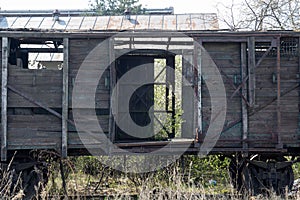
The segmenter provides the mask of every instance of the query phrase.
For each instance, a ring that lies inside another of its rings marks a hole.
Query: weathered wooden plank
[[[248,136],[248,113],[247,106],[246,102],[241,99],[242,117],[242,136],[243,140],[247,140]],[[246,43],[241,43],[241,70],[242,80],[244,80],[246,78],[247,74],[247,48]],[[242,95],[246,97],[247,95],[247,84],[246,84],[241,87]],[[248,148],[248,144],[245,142],[243,142],[243,149],[247,149]]]
[[[8,145],[15,145],[17,144],[27,146],[31,149],[35,149],[40,146],[41,143],[50,145],[54,143],[56,148],[59,146],[61,138],[60,139],[61,132],[49,131],[41,131],[28,128],[29,129],[19,128],[9,128],[8,130],[9,134],[8,139],[9,142]]]
[[[110,85],[109,90],[110,90],[108,99],[109,98],[110,98],[112,94],[114,87],[115,89],[117,79],[116,74],[115,56],[114,45],[114,39],[110,39],[109,44],[109,57],[110,71],[109,69],[110,75]],[[109,137],[112,143],[113,142],[115,141],[116,133],[116,124],[113,116],[112,105],[110,100],[109,109]],[[110,146],[109,148],[111,148]]]
[[[192,54],[186,51],[183,51],[182,73],[182,105],[183,113],[182,117],[183,121],[181,127],[182,125],[182,135],[180,135],[184,138],[192,138],[194,137],[195,127],[195,123],[194,119],[195,113],[195,108],[193,103],[191,103],[195,101],[195,95],[193,94],[193,90],[190,88],[193,86],[194,82],[194,75],[193,58]],[[209,115],[207,112],[203,111],[204,108],[202,106],[202,111],[205,115]],[[209,111],[209,107],[207,110]],[[203,102],[203,97],[202,100]]]
[[[201,138],[200,137],[203,133],[202,120],[203,122],[202,111],[202,66],[204,61],[202,59],[202,54],[204,55],[201,48],[203,44],[201,39],[197,41],[194,41],[194,47],[193,64],[196,70],[194,74],[197,78],[197,82],[195,83],[196,87],[196,99],[195,106],[197,109],[197,115],[196,113],[197,119],[194,121],[198,123],[196,125],[197,131],[197,138]],[[172,88],[174,87],[176,86],[172,86]]]
[[[242,103],[240,94],[237,94],[231,98],[232,94],[235,92],[240,80],[241,82],[241,57],[240,53],[241,49],[240,43],[220,43],[214,42],[212,43],[204,43],[204,46],[208,53],[219,69],[220,69],[225,88],[227,97],[227,109],[226,116],[225,127],[230,124],[240,119],[242,115],[241,112],[241,107]],[[202,86],[202,97],[203,129],[205,133],[210,123],[211,109],[211,105],[212,101],[217,101],[218,98],[214,100],[210,99],[209,91],[208,91],[205,80],[208,78],[203,77],[204,83]],[[232,138],[232,136],[241,138],[242,129],[242,125],[237,125],[222,134],[223,137],[227,137]],[[235,77],[237,77],[237,82],[238,83],[234,84]],[[218,145],[224,145],[221,141]]]
[[[66,158],[67,157],[67,153],[68,145],[67,147],[68,141],[68,134],[67,136],[68,130],[68,121],[67,123],[68,118],[68,114],[69,104],[68,106],[69,100],[69,79],[68,81],[69,75],[69,40],[68,38],[64,38],[63,42],[64,44],[64,52],[63,71],[63,82],[62,107],[62,139],[61,154],[63,158]]]
[[[14,128],[25,129],[23,130],[29,129],[41,131],[48,131],[61,132],[61,122],[59,118],[53,115],[8,115],[8,128]],[[51,137],[53,136],[48,136]]]
[[[277,37],[277,57],[276,61],[277,61],[276,67],[277,81],[277,109],[276,107],[277,115],[277,137],[278,147],[280,148],[284,147],[283,146],[281,138],[281,52],[280,48],[281,46],[280,41],[280,37]]]
[[[8,39],[7,37],[3,37],[2,40],[2,66],[1,70],[2,72],[2,76],[1,95],[2,93],[1,102],[1,150],[1,161],[6,161],[7,159],[7,87],[8,67],[8,54],[9,48],[8,43]]]
[[[40,93],[36,92],[31,92],[27,90],[27,91],[21,90],[33,99],[35,99],[35,100],[43,103],[50,107],[59,108],[61,107],[61,91],[54,91],[50,92],[46,90],[47,91],[41,91]],[[23,97],[20,96],[9,90],[8,93],[8,107],[38,107],[38,106],[33,104],[27,100]]]
[[[33,76],[33,75],[37,77],[62,77],[62,70],[56,70],[38,69],[23,69],[18,67],[14,65],[10,65],[8,71],[11,76],[25,76],[25,77],[29,76]]]

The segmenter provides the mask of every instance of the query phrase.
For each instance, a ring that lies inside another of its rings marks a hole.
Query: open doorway
[[[140,66],[144,66],[143,70],[137,74],[136,73],[134,78],[127,81],[123,81],[118,87],[118,99],[117,108],[118,112],[116,116],[119,118],[118,121],[123,120],[126,115],[126,106],[129,106],[130,117],[135,124],[142,127],[147,127],[147,129],[139,135],[136,133],[126,132],[116,124],[115,127],[115,138],[117,142],[149,141],[166,140],[174,138],[176,131],[176,123],[175,100],[175,55],[166,54],[154,55],[137,55],[136,53],[132,55],[121,56],[116,62],[116,83],[127,73],[131,70]],[[136,89],[130,98],[129,105],[126,105],[124,101],[125,97],[131,88],[136,88]],[[146,79],[151,80],[151,84],[138,85]]]

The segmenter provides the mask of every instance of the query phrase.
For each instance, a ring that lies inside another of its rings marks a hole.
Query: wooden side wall
[[[241,97],[239,92],[233,95],[236,89],[241,81],[241,68],[240,43],[204,43],[203,46],[207,52],[218,68],[222,77],[226,92],[227,102],[227,110],[225,122],[225,127],[230,125],[241,118]],[[219,138],[218,146],[223,147],[229,146],[234,148],[240,144],[235,144],[234,140],[239,140],[241,137],[241,123],[239,123],[225,131]],[[211,116],[211,100],[208,89],[205,82],[205,77],[203,77],[204,80],[202,86],[202,104],[203,126],[203,130],[205,134],[210,124]],[[229,143],[224,140],[230,141]]]
[[[46,111],[15,92],[8,90],[8,107],[7,111],[8,125],[8,149],[39,148],[51,148],[60,149],[61,145],[62,124],[61,119]],[[224,82],[227,98],[227,113],[224,127],[230,127],[224,131],[219,139],[217,147],[242,147],[243,132],[242,127],[242,99],[240,89],[237,89],[242,82],[241,61],[241,42],[235,42],[227,43],[223,42],[204,42],[203,46],[219,69]],[[259,66],[255,70],[255,97],[253,105],[248,106],[248,130],[247,134],[250,148],[261,147],[275,148],[277,137],[278,108],[276,99],[277,89],[277,83],[275,79],[277,63],[276,57],[270,55],[263,59]],[[8,71],[8,84],[27,96],[59,113],[62,113],[62,70],[35,70],[21,69],[16,66],[10,65]],[[88,63],[90,69],[84,69],[87,79],[79,83],[83,85],[82,95],[75,98],[83,98],[95,94],[87,92],[94,83],[90,80],[99,78],[95,96],[95,109],[85,104],[80,108],[84,114],[82,121],[88,128],[94,123],[99,123],[105,133],[109,133],[109,120],[110,88],[105,85],[109,79],[109,43],[104,43],[101,52],[94,52],[93,56],[100,57]],[[299,86],[281,97],[280,103],[281,123],[280,132],[284,146],[291,147],[299,147]],[[69,39],[69,119],[73,122],[72,93],[78,72],[85,59],[97,45],[101,43],[104,39]],[[281,56],[281,90],[282,94],[299,84],[299,55],[295,56]],[[202,106],[203,132],[205,133],[210,125],[211,101],[204,77],[202,85]],[[68,123],[68,148],[84,148],[75,127]],[[190,123],[186,128],[183,137],[194,138],[194,127]],[[91,121],[90,117],[93,112],[97,112],[97,121]],[[98,133],[98,129],[92,129],[91,132]],[[97,77],[100,71],[104,76]],[[257,57],[255,61],[257,63],[260,57]],[[192,81],[186,87],[191,87]],[[192,106],[185,104],[186,108]],[[246,98],[249,102],[248,94]]]
[[[251,146],[256,147],[262,145],[266,147],[274,147],[278,141],[278,119],[277,110],[280,109],[280,133],[283,144],[291,147],[299,144],[298,124],[299,118],[299,87],[295,88],[299,83],[299,57],[297,56],[282,55],[280,59],[280,92],[285,95],[280,98],[280,107],[277,106],[277,60],[276,55],[268,55],[255,70],[256,83],[254,108],[250,109],[253,114],[249,117],[249,139],[255,141]],[[260,59],[259,58],[258,54],[256,60]]]
[[[275,148],[278,144],[278,134],[281,140],[284,147],[299,147],[299,86],[299,55],[295,53],[289,56],[281,46],[281,52],[280,61],[277,61],[276,47],[274,47],[266,57],[261,59],[264,52],[259,49],[254,49],[255,57],[254,65],[256,65],[255,70],[255,84],[253,105],[248,105],[251,101],[248,91],[248,80],[244,87],[247,94],[243,97],[248,101],[246,116],[247,116],[247,123],[246,142],[249,148]],[[242,103],[247,103],[242,99],[241,92],[241,88],[237,90],[242,81],[241,66],[241,42],[229,43],[222,42],[218,43],[211,42],[202,44],[219,69],[223,79],[226,90],[227,100],[227,113],[224,131],[219,139],[217,147],[238,147],[242,145],[243,131]],[[210,123],[211,107],[211,99],[205,83],[202,84],[202,102],[203,130],[205,134]],[[280,62],[280,91],[281,95],[279,107],[277,103],[277,62]],[[250,68],[249,63],[249,49],[246,49],[248,54],[247,61],[247,68]],[[280,116],[280,127],[278,122]],[[278,108],[280,113],[278,118]],[[278,126],[280,132],[278,133]]]
[[[98,123],[107,135],[109,131],[108,123],[109,125],[109,115],[110,93],[110,88],[105,85],[105,79],[109,80],[109,45],[108,40],[98,39],[70,39],[70,54],[69,75],[69,101],[70,99],[69,107],[70,111],[69,115],[69,119],[73,121],[72,102],[73,93],[72,93],[78,71],[84,69],[79,73],[87,78],[81,81],[77,81],[76,84],[80,84],[83,91],[80,91],[80,96],[74,98],[87,98],[94,95],[92,91],[90,91],[91,86],[98,84],[95,95],[95,106],[96,110],[88,105],[83,104],[81,108],[82,117],[78,120],[87,126],[91,132],[99,132],[98,128],[94,127],[93,124]],[[69,125],[69,148],[82,148],[82,142],[79,137],[77,130],[73,125]],[[98,121],[91,120],[91,114],[96,113]],[[101,43],[101,48],[96,51],[91,51]],[[93,55],[89,61],[85,62],[85,58],[89,55]],[[97,77],[99,73],[103,74],[102,77]],[[99,83],[94,83],[96,79],[99,79]]]
[[[62,125],[61,119],[46,111],[27,99],[8,89],[8,149],[38,148],[53,148],[60,150],[61,143]],[[62,70],[49,70],[45,69],[37,70],[22,69],[16,66],[10,65],[8,73],[9,74],[8,83],[11,86],[37,102],[62,114]],[[69,119],[73,121],[72,108],[72,92],[77,73],[85,58],[97,44],[103,41],[102,39],[72,39],[69,43]],[[107,69],[101,79],[100,79],[96,94],[95,103],[98,120],[104,132],[108,133],[109,97],[109,88],[105,87],[104,83],[109,71]],[[68,144],[69,148],[78,147],[83,147],[75,127],[68,122]],[[92,63],[95,67],[91,70],[106,70],[99,67],[104,65],[97,63]],[[92,83],[87,79],[82,85],[88,89]],[[91,113],[91,108],[83,107],[85,113]],[[85,71],[89,76],[93,76],[93,71]],[[108,55],[108,47],[102,50]],[[90,121],[86,120],[85,124],[89,125]],[[89,118],[89,114],[84,117]]]
[[[61,141],[61,119],[49,113],[20,95],[8,89],[8,148],[12,149],[36,147],[37,148],[58,148]],[[8,70],[8,85],[14,88],[23,94],[41,104],[55,110],[61,114],[62,96],[62,70],[38,70],[22,69],[13,65],[9,65]]]

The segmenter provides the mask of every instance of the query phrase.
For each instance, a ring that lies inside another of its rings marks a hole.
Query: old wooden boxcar
[[[257,193],[264,187],[272,187],[281,192],[286,186],[291,188],[293,181],[293,174],[291,166],[297,159],[287,161],[284,156],[298,156],[300,148],[299,133],[299,73],[300,59],[299,52],[300,34],[296,32],[281,32],[277,31],[259,32],[231,32],[218,30],[216,14],[190,14],[188,15],[159,15],[83,17],[62,16],[58,18],[48,17],[21,17],[13,16],[0,18],[1,56],[1,162],[8,163],[16,150],[21,159],[16,159],[20,170],[32,169],[38,162],[28,158],[31,150],[53,150],[63,157],[70,155],[111,155],[139,153],[170,154],[199,154],[219,153],[232,158],[230,169],[236,188],[245,188]],[[160,117],[161,112],[167,116],[167,120]],[[132,121],[136,123],[131,128],[128,124]],[[125,75],[139,68],[130,76]]]

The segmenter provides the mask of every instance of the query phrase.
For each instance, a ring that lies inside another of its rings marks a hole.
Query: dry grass
[[[106,168],[98,169],[100,173],[91,175],[75,168],[73,164],[65,163],[67,190],[67,195],[72,197],[72,199],[83,199],[80,197],[88,195],[98,195],[109,196],[109,199],[131,199],[132,195],[136,195],[141,200],[147,200],[152,199],[163,200],[167,199],[178,200],[225,200],[229,199],[236,200],[244,199],[259,200],[299,199],[300,199],[300,193],[296,192],[292,195],[278,196],[274,193],[270,192],[270,196],[264,196],[260,195],[255,197],[250,197],[236,192],[229,183],[217,185],[206,185],[195,180],[191,174],[182,174],[177,165],[170,166],[164,170],[155,173],[139,174],[124,174]],[[0,199],[22,199],[24,196],[20,174],[14,182],[12,177],[16,177],[13,170],[9,170],[9,165],[1,171],[0,190]],[[57,199],[66,195],[63,189],[58,163],[52,163],[50,167],[49,181],[46,187],[42,188],[41,193],[34,198],[36,199]],[[39,187],[43,187],[41,183]],[[36,191],[40,190],[36,187]]]

